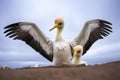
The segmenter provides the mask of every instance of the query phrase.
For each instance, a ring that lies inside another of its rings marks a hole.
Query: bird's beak
[[[56,24],[48,31],[51,31],[56,28],[58,28],[58,24]]]
[[[72,58],[73,60],[73,58],[78,56],[78,55],[77,51],[74,51]]]

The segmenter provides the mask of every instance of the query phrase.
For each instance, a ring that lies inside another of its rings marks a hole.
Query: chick
[[[82,56],[83,52],[83,47],[80,45],[78,45],[74,47],[73,48],[74,51],[72,59],[73,64],[82,64],[86,65],[88,64],[84,61],[81,61]]]

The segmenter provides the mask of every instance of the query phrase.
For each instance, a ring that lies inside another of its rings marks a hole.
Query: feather
[[[26,22],[20,22],[16,23],[9,25],[3,29],[5,29],[6,36],[10,37],[11,38],[13,37],[14,40],[17,39],[21,40],[25,42],[34,49],[49,60],[50,61],[52,61],[53,57],[52,50],[52,40],[51,40],[44,35],[38,28],[34,23]]]
[[[112,33],[112,27],[109,26],[112,25],[110,22],[104,20],[96,19],[95,20],[91,20],[86,22],[82,30],[76,38],[72,41],[70,43],[71,46],[80,45],[84,46],[83,47],[83,56],[85,54],[88,49],[89,51],[89,49],[93,44],[95,42],[100,39],[103,39],[104,37],[109,35],[110,33],[111,31]],[[72,44],[75,43],[74,45]]]

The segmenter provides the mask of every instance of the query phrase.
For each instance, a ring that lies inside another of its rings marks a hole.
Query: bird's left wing
[[[83,47],[83,56],[85,54],[87,50],[91,47],[94,42],[100,39],[103,39],[103,37],[107,36],[111,33],[109,32],[112,32],[112,28],[108,25],[113,25],[109,22],[104,20],[96,19],[95,20],[91,20],[86,22],[82,30],[76,38],[72,41],[70,43],[71,46],[82,45]]]
[[[40,31],[42,30],[38,29],[38,28],[34,23],[28,22],[20,22],[16,23],[9,25],[3,29],[5,29],[6,36],[9,36],[11,39],[13,36],[13,39],[17,39],[21,40],[25,42],[34,49],[38,52],[43,56],[49,60],[50,61],[52,61],[53,57],[52,50],[52,44],[53,42]]]

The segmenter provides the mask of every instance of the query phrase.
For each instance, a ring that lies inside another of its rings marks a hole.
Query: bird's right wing
[[[8,33],[5,35],[10,37],[9,38],[17,39],[21,40],[25,42],[34,49],[38,52],[43,56],[49,60],[50,61],[52,61],[53,57],[52,51],[52,47],[53,41],[52,41],[43,34],[39,28],[38,30],[38,28],[34,23],[28,22],[19,22],[17,23],[16,23],[9,25],[4,28],[5,30],[4,34],[5,33]]]

